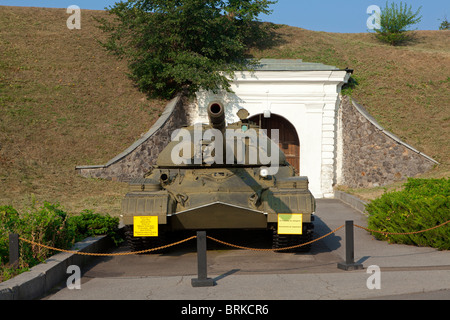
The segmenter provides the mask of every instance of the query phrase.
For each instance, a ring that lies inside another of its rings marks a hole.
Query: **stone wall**
[[[438,163],[402,141],[379,125],[367,112],[361,105],[345,96],[341,100],[338,117],[337,149],[334,154],[336,158],[334,169],[335,183],[353,188],[381,186],[426,172]],[[181,94],[168,103],[162,115],[146,134],[127,149],[104,165],[90,166],[77,166],[76,170],[81,176],[121,181],[128,181],[134,178],[142,177],[155,163],[160,152],[166,147],[170,140],[172,132],[176,129],[192,123],[198,111],[197,103],[188,100]]]
[[[432,168],[437,162],[402,141],[391,133],[385,130],[371,117],[363,107],[348,97],[343,97],[339,113],[342,139],[342,165],[338,179],[338,184],[345,185],[353,188],[381,186],[426,172]]]
[[[159,154],[167,145],[170,141],[172,132],[176,129],[188,124],[187,110],[190,106],[187,102],[185,97],[181,94],[169,102],[161,116],[148,132],[123,152],[104,165],[94,166],[77,166],[76,170],[81,176],[121,181],[128,181],[134,178],[142,177],[145,173],[149,171],[150,167],[155,164]]]

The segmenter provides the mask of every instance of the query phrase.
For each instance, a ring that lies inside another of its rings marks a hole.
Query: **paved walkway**
[[[191,279],[195,277],[195,253],[186,256],[184,261],[191,259],[194,270],[187,268],[184,273],[176,275],[165,272],[160,264],[161,275],[157,276],[117,272],[121,268],[133,269],[133,263],[129,262],[125,267],[123,262],[116,263],[116,273],[111,269],[107,275],[101,264],[88,271],[82,279],[81,290],[71,290],[64,288],[45,298],[55,300],[63,299],[76,300],[106,299],[111,300],[257,300],[285,300],[310,299],[317,300],[342,299],[413,298],[450,299],[450,252],[404,245],[392,245],[376,240],[364,230],[355,227],[355,261],[363,264],[365,269],[357,271],[344,271],[337,269],[336,264],[344,259],[344,228],[317,243],[318,248],[309,255],[295,255],[301,265],[308,268],[288,267],[281,271],[278,265],[268,266],[265,272],[253,271],[245,268],[245,258],[254,253],[247,251],[236,251],[240,264],[233,268],[221,269],[220,259],[208,251],[208,275],[216,281],[215,287],[195,288],[191,287]],[[366,217],[338,200],[319,200],[315,231],[320,236],[344,224],[346,220],[353,220],[355,224],[366,226]],[[367,268],[373,265],[380,267],[380,289],[369,289],[366,284],[375,277]],[[283,254],[275,254],[279,261],[283,262]],[[104,274],[100,277],[96,277],[96,271]],[[261,260],[261,268],[265,267],[265,262]]]

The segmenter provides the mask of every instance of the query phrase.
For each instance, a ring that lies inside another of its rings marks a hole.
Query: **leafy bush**
[[[401,1],[399,7],[393,2],[390,7],[386,1],[386,7],[381,10],[380,21],[381,29],[375,29],[377,38],[382,41],[390,44],[394,46],[404,43],[412,38],[410,33],[407,33],[409,27],[420,22],[423,16],[419,16],[422,7],[420,7],[414,14],[410,5],[409,8],[405,2],[404,6]]]
[[[114,218],[108,215],[100,215],[95,213],[91,210],[83,210],[79,215],[71,216],[69,222],[75,234],[75,241],[79,241],[87,237],[92,236],[103,235],[108,234],[114,241],[116,245],[121,242],[120,236],[117,232],[119,219],[118,218]]]
[[[0,265],[7,263],[9,258],[9,234],[15,231],[17,227],[19,220],[19,213],[11,206],[4,206],[0,208]]]
[[[21,217],[17,233],[23,237],[38,243],[48,245],[57,248],[67,249],[73,244],[74,235],[73,231],[68,227],[67,214],[57,205],[44,202],[43,206],[39,208],[33,207],[28,211],[24,212]],[[21,250],[20,255],[27,258],[28,262],[34,265],[46,259],[52,253],[49,249],[39,246],[26,243],[21,244]]]
[[[9,233],[17,233],[21,237],[42,244],[60,249],[69,249],[76,242],[90,236],[101,235],[110,235],[116,244],[120,242],[120,238],[117,232],[119,219],[105,215],[97,214],[89,210],[85,210],[78,215],[69,215],[57,204],[51,204],[45,201],[42,206],[37,208],[35,203],[32,204],[31,208],[21,214],[11,206],[4,206],[0,207],[0,281],[5,280],[16,274],[42,262],[55,252],[40,246],[27,243],[22,241],[20,244],[20,254],[19,267],[17,271],[8,268],[7,264],[9,261]]]
[[[421,231],[440,225],[450,220],[450,179],[409,179],[404,186],[404,190],[395,192],[387,193],[368,204],[366,208],[369,214],[369,229],[385,232],[400,233],[405,233]],[[439,228],[423,233],[408,235],[386,235],[377,233],[373,233],[376,238],[382,240],[386,240],[392,243],[398,243],[432,247],[442,250],[446,250],[450,249],[450,223]]]
[[[439,27],[439,30],[450,30],[450,22],[448,21],[446,16],[445,16]]]

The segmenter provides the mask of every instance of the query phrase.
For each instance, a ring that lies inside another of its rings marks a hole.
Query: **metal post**
[[[19,264],[19,236],[20,235],[12,233],[14,234],[9,234],[9,265],[14,268],[17,268]]]
[[[345,252],[346,256],[345,263],[338,263],[338,268],[341,269],[348,271],[349,270],[356,270],[363,269],[363,265],[354,262],[354,230],[353,221],[346,221],[345,226]]]
[[[191,279],[191,285],[194,287],[205,287],[214,286],[215,284],[213,279],[207,277],[207,260],[206,253],[207,255],[206,238],[206,231],[197,231],[197,249],[198,271],[198,279]]]

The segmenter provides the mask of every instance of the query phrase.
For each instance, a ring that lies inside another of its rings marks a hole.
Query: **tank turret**
[[[315,200],[308,188],[308,178],[295,176],[295,170],[288,162],[276,143],[270,140],[260,127],[248,121],[249,112],[243,108],[238,111],[240,121],[227,125],[225,119],[225,106],[220,102],[211,102],[207,108],[209,124],[201,124],[183,128],[172,134],[172,140],[160,154],[155,166],[144,176],[130,182],[130,190],[122,201],[123,222],[127,227],[127,238],[133,250],[142,250],[144,246],[156,247],[164,243],[164,235],[168,232],[179,230],[250,229],[270,229],[273,233],[273,247],[278,248],[311,241],[315,207]],[[156,222],[157,236],[139,237],[140,233],[136,231],[135,222],[141,217],[153,217]],[[303,251],[308,250],[309,246],[299,248]]]

